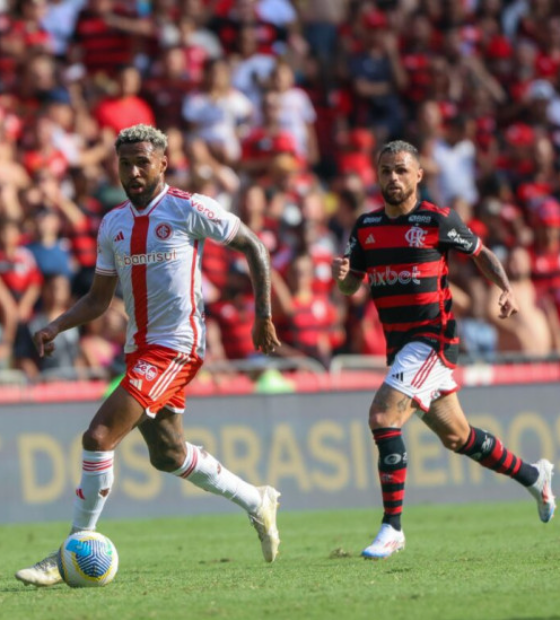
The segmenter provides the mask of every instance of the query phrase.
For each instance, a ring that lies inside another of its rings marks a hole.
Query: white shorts
[[[444,365],[434,349],[426,344],[419,342],[411,342],[403,347],[398,353],[384,380],[387,385],[408,396],[416,403],[423,412],[429,411],[432,402],[442,396],[454,392],[459,389],[453,377],[453,370]]]

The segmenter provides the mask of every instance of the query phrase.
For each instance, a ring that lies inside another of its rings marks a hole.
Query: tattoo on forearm
[[[487,248],[484,248],[475,259],[476,264],[485,277],[486,277],[500,288],[503,290],[510,288],[509,280],[503,266],[495,254]]]
[[[233,248],[243,253],[248,261],[251,279],[255,297],[255,310],[258,317],[267,317],[271,316],[271,287],[270,264],[268,253],[265,247],[256,236],[243,224],[234,239],[228,244]]]

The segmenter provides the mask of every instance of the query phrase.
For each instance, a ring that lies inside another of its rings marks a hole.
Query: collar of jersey
[[[422,200],[418,200],[416,204],[412,210],[405,214],[402,214],[392,218],[388,216],[385,210],[383,210],[383,213],[387,220],[391,222],[398,220],[401,218],[410,216],[411,215],[416,211],[418,210],[423,201]]]
[[[169,188],[169,184],[165,184],[163,190],[154,198],[148,204],[142,211],[137,210],[133,203],[129,201],[130,207],[132,211],[135,216],[144,216],[149,215],[161,200],[167,192]]]

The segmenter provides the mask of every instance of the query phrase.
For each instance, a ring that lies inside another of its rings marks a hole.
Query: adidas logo
[[[143,381],[140,379],[131,378],[130,381],[131,385],[141,391],[142,389],[142,385]]]
[[[399,373],[392,374],[391,377],[396,379],[401,382],[405,381],[404,380],[404,373],[402,372],[397,372]]]
[[[370,233],[366,239],[365,243],[367,244],[371,244],[375,243],[375,239],[373,235],[373,234]]]
[[[119,231],[119,232],[113,239],[114,242],[116,242],[124,240],[124,236],[122,231]]]

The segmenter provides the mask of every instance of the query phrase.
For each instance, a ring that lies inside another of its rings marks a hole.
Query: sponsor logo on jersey
[[[427,215],[410,215],[408,219],[410,223],[430,223],[432,220],[431,216]]]
[[[375,244],[375,238],[373,234],[371,232],[366,239],[365,241],[365,245],[371,245]]]
[[[218,223],[222,222],[221,220],[212,209],[198,202],[193,201],[193,207],[204,216],[209,219]]]
[[[173,229],[169,224],[165,223],[161,223],[156,227],[155,232],[156,236],[161,240],[165,240],[169,238],[173,235]]]
[[[157,375],[158,371],[156,367],[144,360],[140,359],[136,363],[132,371],[141,376],[145,376],[148,381],[153,381]]]
[[[123,241],[124,239],[124,235],[122,231],[119,231],[119,233],[113,237],[113,241],[116,242]]]
[[[154,252],[143,254],[136,254],[132,255],[122,254],[115,254],[116,263],[121,267],[139,265],[160,263],[167,262],[172,262],[177,260],[177,253],[175,249],[174,250],[163,252]]]
[[[456,243],[463,246],[467,250],[471,248],[474,243],[464,238],[453,228],[446,235]]]
[[[390,266],[386,266],[385,271],[377,271],[368,274],[369,283],[371,287],[385,286],[389,285],[390,286],[397,284],[420,284],[420,269],[414,265],[411,271],[407,270],[397,271]]]
[[[416,225],[415,225],[406,232],[405,237],[406,241],[408,242],[410,247],[424,247],[424,240],[428,232]]]
[[[363,224],[378,223],[382,221],[382,216],[368,216],[370,217],[365,217],[362,221]]]
[[[130,384],[134,387],[140,391],[142,390],[142,386],[143,382],[141,379],[137,379],[134,378],[130,379]]]

